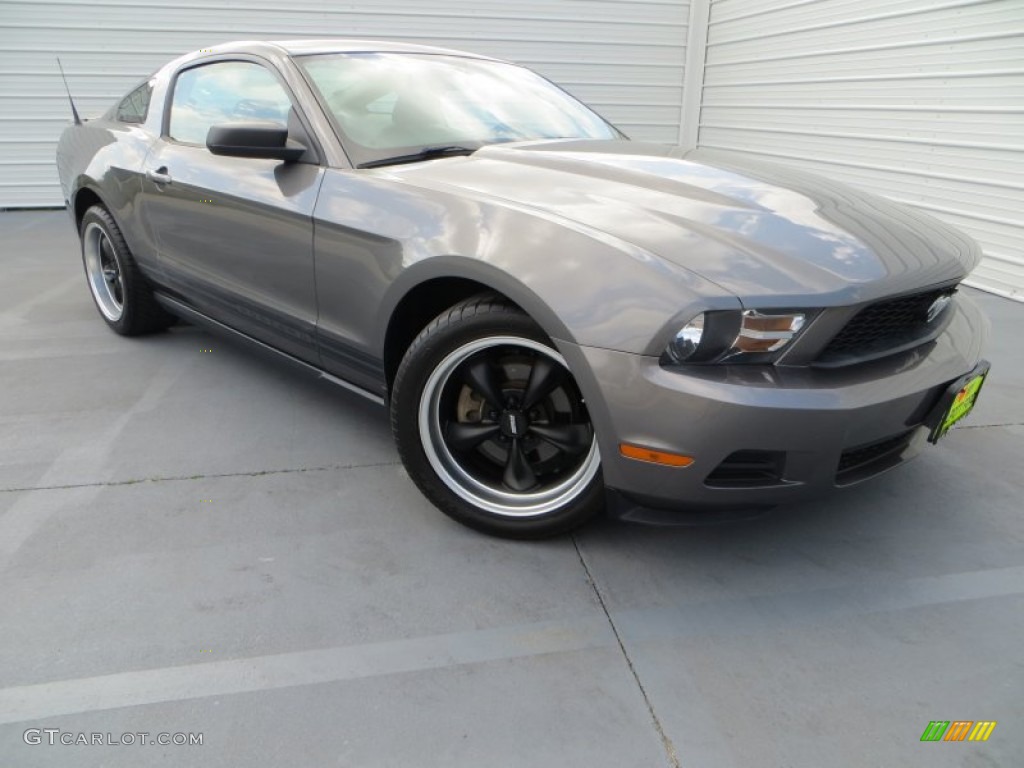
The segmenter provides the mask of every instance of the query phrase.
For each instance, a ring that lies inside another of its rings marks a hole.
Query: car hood
[[[726,152],[696,150],[686,153],[670,146],[628,141],[572,141],[520,143],[485,147],[468,157],[439,160],[388,169],[407,183],[467,193],[528,208],[534,214],[570,222],[628,242],[714,282],[752,306],[806,302],[808,293],[815,294],[822,305],[852,303],[964,278],[980,257],[977,245],[966,236],[928,216],[826,178]]]

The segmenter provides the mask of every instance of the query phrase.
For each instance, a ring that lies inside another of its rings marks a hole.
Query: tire
[[[104,207],[96,205],[88,209],[82,219],[80,233],[83,263],[89,287],[98,311],[110,328],[120,335],[133,336],[152,333],[164,330],[175,322],[175,318],[164,310],[156,301],[146,280],[141,273],[116,222]]]
[[[480,531],[505,538],[536,539],[560,534],[579,526],[604,509],[604,491],[596,436],[582,395],[565,362],[538,326],[518,308],[495,296],[482,295],[463,301],[434,319],[412,342],[398,369],[391,397],[391,424],[398,451],[411,478],[430,501],[451,518]]]

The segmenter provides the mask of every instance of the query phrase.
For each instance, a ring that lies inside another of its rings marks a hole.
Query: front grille
[[[918,340],[922,342],[929,339],[938,324],[937,317],[930,324],[927,317],[929,308],[940,296],[952,294],[956,288],[945,287],[916,294],[878,302],[859,311],[829,343],[818,357],[818,362],[853,362],[859,359],[876,357]]]
[[[863,479],[884,470],[898,463],[900,456],[911,440],[914,430],[910,430],[896,436],[877,442],[848,449],[841,454],[836,476],[836,483],[841,485]]]

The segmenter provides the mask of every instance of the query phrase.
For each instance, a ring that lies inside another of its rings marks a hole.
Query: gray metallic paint
[[[173,181],[162,185],[142,177],[141,214],[155,231],[166,288],[179,295],[188,297],[199,311],[309,362],[317,359],[315,331],[317,317],[313,257],[313,237],[310,220],[323,176],[323,168],[299,163],[285,164],[269,160],[213,156],[206,148],[159,140],[150,152],[146,165],[164,170]]]
[[[472,155],[369,170],[352,169],[328,118],[288,52],[382,50],[380,44],[310,41],[302,43],[238,43],[180,58],[154,74],[151,109],[143,126],[125,126],[105,117],[65,131],[58,149],[58,168],[71,215],[84,189],[98,195],[119,223],[140,266],[154,285],[195,311],[379,396],[386,395],[383,361],[389,322],[404,296],[429,279],[460,277],[490,287],[517,303],[550,334],[578,380],[595,423],[607,486],[664,503],[769,504],[830,487],[841,450],[898,432],[931,396],[978,361],[986,324],[970,303],[960,298],[947,310],[946,329],[933,343],[883,361],[831,371],[806,368],[798,350],[821,343],[865,302],[962,280],[981,257],[974,242],[934,219],[826,179],[733,155],[622,141],[549,141],[485,147]],[[235,58],[258,60],[276,70],[291,91],[305,127],[319,140],[320,166],[221,157],[159,137],[174,75],[194,63]],[[702,310],[745,307],[822,309],[782,365],[665,369],[656,359],[677,329]],[[774,447],[793,452],[785,485],[768,489],[712,490],[702,484],[707,471],[734,449]],[[620,440],[696,455],[699,462],[687,469],[668,469],[619,457]],[[166,167],[173,180],[162,187],[146,179],[144,172]]]
[[[691,505],[776,503],[811,496],[833,486],[840,453],[845,449],[874,442],[920,424],[926,405],[933,404],[946,384],[972,368],[979,359],[988,324],[972,302],[961,298],[948,328],[936,342],[913,351],[862,366],[823,371],[804,368],[764,370],[765,366],[708,366],[683,373],[663,367],[653,357],[561,343],[558,347],[573,368],[584,392],[597,389],[602,394],[597,403],[588,400],[592,417],[604,427],[598,430],[606,483],[614,487],[685,501]],[[763,489],[711,489],[704,486],[704,478],[725,457],[736,450],[784,450],[792,453],[784,476],[791,484]],[[667,469],[618,457],[617,440],[697,457],[695,464],[683,469]]]
[[[533,210],[536,216],[563,225],[572,224],[596,241],[609,243],[645,262],[679,267],[693,275],[687,285],[683,276],[664,273],[659,291],[643,291],[620,257],[596,254],[594,246],[544,250],[580,267],[567,279],[554,278],[560,294],[573,285],[582,296],[595,298],[590,312],[605,310],[610,323],[594,318],[594,333],[578,328],[577,342],[658,355],[670,335],[695,314],[686,297],[714,294],[741,297],[744,307],[769,308],[827,307],[855,304],[932,285],[961,280],[981,257],[975,243],[930,217],[808,174],[704,151],[693,151],[681,157],[677,148],[630,142],[630,154],[618,154],[620,142],[588,141],[488,147],[461,161],[422,164],[395,171],[402,180],[429,190],[481,195],[494,202]],[[627,307],[603,300],[611,285],[617,286]],[[636,295],[650,302],[637,314]],[[670,318],[661,327],[652,327],[653,318]],[[587,271],[601,276],[588,282]]]

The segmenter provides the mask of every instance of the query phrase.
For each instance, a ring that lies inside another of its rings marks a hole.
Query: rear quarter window
[[[151,84],[146,83],[129,93],[119,104],[116,111],[116,120],[124,123],[142,123],[146,120],[152,92]]]

